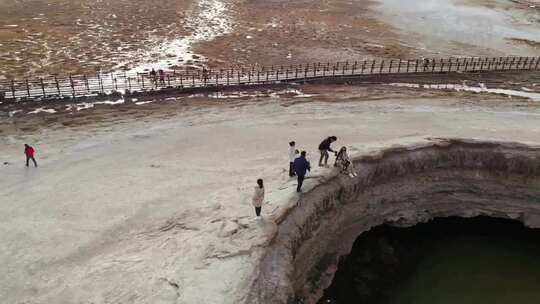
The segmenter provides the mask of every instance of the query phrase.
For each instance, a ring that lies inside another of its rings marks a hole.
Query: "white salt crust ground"
[[[216,107],[212,106],[182,113],[165,121],[127,123],[104,129],[46,131],[25,136],[4,136],[0,138],[1,160],[10,164],[0,166],[0,264],[0,298],[6,303],[241,303],[256,269],[261,250],[275,229],[272,218],[286,207],[294,196],[295,181],[287,177],[287,142],[295,138],[300,149],[306,149],[315,163],[317,143],[327,135],[339,136],[336,146],[347,145],[357,154],[399,143],[416,142],[427,136],[477,138],[529,142],[537,142],[540,137],[540,110],[531,107],[519,108],[464,105],[451,107],[442,103],[410,99],[371,102],[325,103],[288,103],[275,101]],[[255,221],[250,199],[255,179],[265,178],[267,198],[263,209],[264,221]],[[22,147],[25,142],[36,145],[39,168],[25,168]],[[309,190],[329,169],[315,169],[304,190]]]

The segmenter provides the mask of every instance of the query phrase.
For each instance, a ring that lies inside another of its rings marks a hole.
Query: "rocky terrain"
[[[486,216],[520,220],[526,227],[540,228],[540,146],[529,146],[524,144],[492,142],[457,139],[434,139],[423,144],[393,147],[355,160],[355,166],[360,173],[358,178],[351,179],[341,176],[333,176],[299,199],[294,205],[277,219],[278,231],[264,254],[258,276],[252,287],[251,296],[246,303],[292,303],[301,299],[305,303],[315,303],[331,281],[340,257],[348,253],[357,236],[373,227],[383,224],[407,227],[439,217],[457,216],[461,217]]]

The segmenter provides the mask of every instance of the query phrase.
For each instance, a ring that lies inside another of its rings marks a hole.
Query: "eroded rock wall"
[[[353,243],[359,234],[384,223],[402,226],[411,226],[434,218],[451,216],[470,217],[481,215],[519,220],[529,227],[540,227],[540,147],[514,143],[485,142],[459,139],[437,139],[425,144],[390,148],[375,154],[358,158],[355,163],[359,176],[353,179],[342,175],[334,176],[299,198],[297,204],[277,220],[279,229],[261,261],[258,274],[252,285],[248,303],[311,303],[315,303],[321,296],[323,291],[331,282],[340,257],[349,253]]]

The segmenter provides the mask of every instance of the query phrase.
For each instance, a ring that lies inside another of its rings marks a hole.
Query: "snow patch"
[[[194,13],[190,14],[188,18],[185,22],[185,27],[193,30],[190,35],[180,38],[163,42],[159,44],[156,48],[146,52],[133,54],[133,57],[142,57],[143,64],[131,67],[127,72],[143,72],[153,69],[157,69],[170,70],[171,67],[177,65],[187,65],[196,61],[201,62],[207,61],[205,57],[193,53],[192,48],[194,44],[201,42],[213,40],[218,37],[227,34],[231,32],[233,27],[229,10],[223,1],[217,0],[199,0]],[[117,65],[116,69],[129,65],[128,61]],[[158,60],[153,59],[158,53]]]
[[[424,85],[409,83],[391,83],[390,86],[401,87],[416,88],[435,89],[439,90],[448,89],[458,91],[462,91],[478,93],[490,93],[529,98],[534,101],[540,101],[540,93],[527,88],[522,88],[523,91],[506,89],[491,88],[487,88],[486,84],[481,84],[477,87],[475,86],[471,86],[455,84],[424,84]]]
[[[41,112],[52,114],[58,112],[54,109],[45,109],[43,106],[32,111],[27,113],[28,114],[34,114],[43,113]]]

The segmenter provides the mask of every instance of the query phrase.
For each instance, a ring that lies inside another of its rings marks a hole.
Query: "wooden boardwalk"
[[[226,87],[275,84],[295,82],[306,82],[315,80],[348,77],[361,77],[377,75],[400,75],[434,73],[507,71],[540,70],[540,57],[499,57],[483,58],[475,57],[470,58],[421,59],[415,60],[379,60],[327,63],[315,63],[302,65],[288,66],[257,67],[194,71],[167,71],[162,74],[152,75],[145,73],[130,74],[122,73],[114,73],[91,75],[72,75],[65,77],[46,77],[35,79],[16,79],[4,81],[0,81],[0,100],[9,101],[59,99],[116,94],[128,95],[144,92],[158,92],[166,90],[209,89],[215,90]]]

